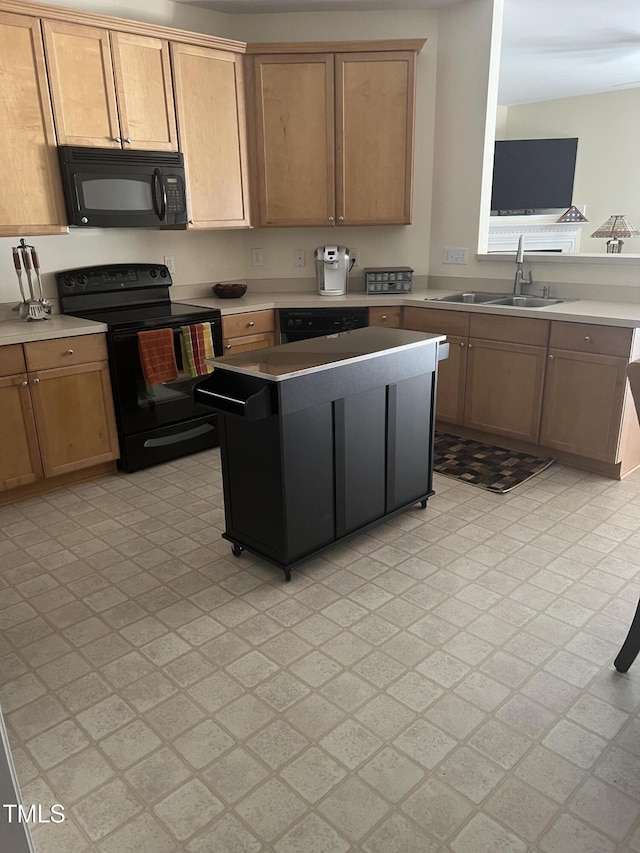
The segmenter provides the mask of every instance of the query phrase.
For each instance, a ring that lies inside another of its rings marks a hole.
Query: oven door
[[[133,330],[110,333],[109,337],[111,377],[116,405],[116,413],[121,431],[126,435],[144,432],[211,414],[210,409],[195,403],[193,397],[193,388],[203,377],[193,377],[183,371],[180,342],[181,325],[171,326],[174,336],[174,346],[179,373],[175,380],[150,386],[144,378],[139,354],[137,332]],[[221,322],[219,318],[210,321],[215,355],[222,355]]]

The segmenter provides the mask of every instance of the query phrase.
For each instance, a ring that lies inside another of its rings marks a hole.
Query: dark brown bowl
[[[222,298],[238,298],[244,295],[247,289],[247,285],[240,283],[231,283],[227,284],[223,283],[219,283],[212,286],[212,290],[215,296]]]

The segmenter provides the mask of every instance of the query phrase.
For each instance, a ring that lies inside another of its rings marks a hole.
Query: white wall
[[[509,107],[501,138],[509,139],[528,138],[579,137],[573,196],[574,203],[585,204],[589,223],[582,227],[580,252],[604,253],[606,240],[590,238],[590,234],[611,215],[619,213],[626,215],[631,223],[640,228],[640,158],[638,154],[638,141],[640,137],[640,87],[621,91],[580,96]],[[633,253],[640,253],[640,238],[626,240],[624,250]]]

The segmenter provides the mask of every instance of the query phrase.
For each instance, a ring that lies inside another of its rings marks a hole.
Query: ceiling
[[[640,86],[640,1],[634,0],[621,6],[609,0],[504,0],[503,35],[498,102],[504,106]],[[277,12],[368,11],[438,8],[455,4],[461,0],[175,0],[215,11],[236,14],[272,13]]]

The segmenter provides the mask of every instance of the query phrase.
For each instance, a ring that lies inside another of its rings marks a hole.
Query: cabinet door
[[[33,411],[26,373],[0,379],[0,411],[2,411],[2,440],[0,444],[0,490],[9,489],[34,482],[43,476]]]
[[[274,345],[274,334],[270,332],[265,333],[243,336],[235,338],[227,338],[223,339],[223,349],[224,355],[230,355],[249,351],[258,350],[270,347]]]
[[[627,359],[617,357],[551,349],[548,357],[541,428],[540,443],[549,447],[596,460],[616,462],[626,379]]]
[[[539,433],[546,352],[545,348],[477,339],[469,339],[465,400],[464,425],[498,435],[507,436],[536,443]]]
[[[45,477],[62,474],[116,459],[119,454],[108,366],[106,362],[94,363],[34,372],[29,375]]]
[[[326,226],[335,222],[334,133],[334,58],[327,54],[301,55],[277,55],[253,56],[253,91],[255,119],[258,220],[259,226]]]
[[[3,118],[0,122],[0,146],[6,165],[2,172],[2,190],[0,194],[0,236],[51,234],[65,233],[67,229],[51,108],[47,84],[44,55],[38,20],[23,16],[0,13],[0,100]]]
[[[177,151],[178,147],[168,42],[160,39],[116,32],[111,32],[111,43],[120,127],[120,134],[127,149]]]
[[[437,391],[435,416],[437,421],[458,424],[463,424],[465,393],[465,385],[467,369],[467,339],[454,336],[446,336],[449,344],[449,357],[438,363]]]
[[[407,224],[411,223],[411,198],[415,85],[415,54],[411,52],[336,54],[336,139],[337,223],[346,225]]]
[[[236,227],[249,227],[248,190],[243,84],[241,57],[233,53],[183,44],[171,44],[180,148],[185,156],[190,225],[197,228]]]
[[[116,104],[116,97],[108,31],[96,28],[61,22],[44,20],[43,27],[58,144],[112,148],[121,148],[121,141]]]

